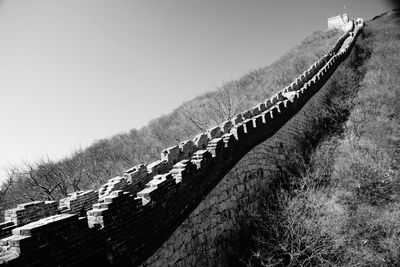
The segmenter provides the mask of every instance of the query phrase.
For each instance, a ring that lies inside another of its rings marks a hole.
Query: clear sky
[[[117,0],[0,0],[0,168],[44,157],[58,159],[69,154],[79,147],[85,147],[95,140],[143,126],[151,119],[167,113],[183,102],[257,68],[268,65],[315,30],[325,29],[328,17],[343,13],[344,5],[350,17],[361,17],[368,19],[394,7],[392,1],[372,0],[292,0],[225,0],[158,0],[129,1]]]

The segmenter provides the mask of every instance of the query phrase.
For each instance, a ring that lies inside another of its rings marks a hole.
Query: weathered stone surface
[[[235,258],[235,253],[239,239],[239,234],[242,230],[240,222],[246,220],[245,209],[257,208],[258,202],[268,185],[284,166],[285,159],[289,157],[289,152],[300,146],[305,137],[304,133],[313,130],[314,124],[319,115],[316,111],[325,108],[327,89],[322,88],[317,94],[312,97],[302,109],[271,137],[248,152],[222,179],[212,190],[165,243],[143,264],[147,266],[157,266],[161,263],[170,266],[174,266],[181,262],[183,266],[231,266],[236,265],[239,259]],[[299,101],[300,95],[304,95],[306,90],[313,89],[308,85],[301,90],[289,90],[281,95],[290,99],[290,101]],[[276,112],[271,112],[272,119],[291,107],[291,102],[285,101],[283,106],[276,106]],[[317,64],[320,69],[327,64],[333,66],[337,57],[328,62],[325,57],[320,60],[325,64]],[[300,88],[307,80],[304,74],[302,78],[296,81],[296,86]],[[260,109],[252,108],[251,112],[257,117]],[[270,119],[260,116],[261,122],[266,123]],[[319,83],[314,83],[313,87],[324,82],[320,79]],[[249,112],[243,112],[245,119]],[[308,73],[319,73],[314,70]],[[277,103],[275,99],[269,103]]]
[[[85,191],[79,191],[72,193],[66,198],[60,200],[59,205],[59,209],[63,210],[63,212],[74,213],[79,213],[83,211],[85,212],[93,207],[92,206],[92,205],[98,202],[99,196],[98,192],[93,190],[89,190]]]
[[[16,226],[23,225],[36,220],[58,213],[58,203],[55,201],[36,201],[23,204],[19,204],[16,208],[5,211],[5,222],[13,222]]]
[[[160,160],[146,166],[140,165],[127,170],[122,177],[111,178],[99,191],[100,200],[87,213],[87,217],[66,213],[50,216],[57,209],[58,203],[36,202],[21,205],[13,211],[8,212],[8,222],[0,226],[3,234],[11,235],[0,240],[0,262],[12,266],[91,266],[111,264],[122,266],[141,264],[155,266],[199,266],[232,265],[240,234],[242,222],[246,220],[246,208],[257,207],[260,196],[265,193],[271,180],[280,172],[291,150],[301,143],[307,131],[312,129],[319,110],[323,109],[328,92],[326,88],[321,88],[339,64],[347,57],[355,39],[347,33],[340,38],[331,51],[320,59],[288,87],[254,108],[243,112],[222,126],[217,126],[191,140],[169,148],[163,151]],[[85,209],[90,205],[83,201],[87,196],[92,202],[93,192],[70,195],[68,200],[63,200],[61,206],[76,209]],[[293,99],[287,100],[283,95],[288,92],[295,92]],[[19,221],[27,225],[14,228]],[[311,74],[313,83],[304,79]],[[356,30],[363,26],[356,26]]]

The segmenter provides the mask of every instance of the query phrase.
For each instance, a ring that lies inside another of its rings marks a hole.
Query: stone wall
[[[12,230],[12,234],[1,240],[0,262],[13,266],[99,265],[103,264],[136,265],[146,260],[148,265],[198,265],[228,262],[230,240],[238,230],[238,221],[243,215],[243,205],[256,205],[258,197],[266,190],[269,179],[274,172],[279,170],[274,162],[285,159],[284,150],[296,145],[299,138],[311,124],[321,107],[324,90],[319,91],[337,67],[349,54],[360,26],[354,32],[344,34],[328,54],[321,58],[291,84],[266,101],[195,137],[163,151],[159,160],[146,166],[142,165],[133,167],[121,176],[112,179],[96,193],[78,193],[60,202],[58,214],[25,224]],[[98,196],[98,201],[84,217],[79,215],[97,201]],[[2,229],[11,225],[4,225]]]
[[[316,121],[325,107],[327,91],[324,86],[318,93],[311,98],[303,108],[272,136],[249,152],[230,170],[171,236],[143,265],[150,266],[236,266],[239,261],[236,253],[240,248],[241,225],[246,224],[246,209],[256,208],[263,194],[268,194],[268,185],[274,178],[279,177],[280,173],[291,153],[300,147],[305,137],[305,133],[312,131]]]
[[[5,222],[12,222],[16,225],[23,225],[57,213],[58,211],[58,203],[55,201],[37,201],[29,203],[19,204],[16,208],[5,211]]]
[[[65,213],[77,213],[86,212],[86,211],[91,209],[93,204],[94,203],[98,202],[99,196],[102,193],[92,190],[89,190],[85,191],[80,191],[72,193],[66,198],[60,200],[59,207],[60,210]]]
[[[321,111],[325,108],[329,88],[324,87],[307,102],[307,104],[270,138],[258,145],[245,155],[222,179],[171,236],[153,255],[141,265],[146,266],[235,266],[240,260],[236,253],[240,248],[240,239],[243,230],[241,227],[247,219],[245,211],[258,207],[258,201],[264,194],[268,194],[268,186],[271,181],[280,175],[281,170],[285,167],[285,161],[290,159],[290,154],[301,146],[306,138],[306,133],[314,130]],[[350,33],[346,33],[336,42],[333,48],[329,53],[338,53],[344,43],[351,46],[354,38]],[[283,92],[291,92],[296,90],[296,84],[301,77],[300,75],[292,84],[285,88]]]

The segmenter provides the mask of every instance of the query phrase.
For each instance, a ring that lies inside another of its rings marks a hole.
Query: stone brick
[[[97,203],[98,199],[99,199],[98,192],[93,190],[89,190],[85,191],[79,191],[69,194],[67,198],[61,199],[59,203],[59,208],[62,209],[66,209],[66,212],[74,213],[78,213],[82,211],[86,211],[85,212],[91,208],[93,204]]]
[[[64,213],[55,215],[58,211],[58,203],[39,201],[25,204],[5,213],[8,224],[1,226],[5,233],[12,232],[11,236],[4,238],[0,241],[1,249],[0,262],[13,266],[55,266],[138,265],[142,263],[147,266],[201,266],[228,265],[227,259],[239,245],[240,222],[246,220],[246,209],[257,208],[259,198],[265,194],[268,185],[284,167],[287,152],[301,146],[306,131],[313,130],[315,120],[319,115],[318,110],[325,108],[326,98],[329,94],[323,85],[343,59],[348,55],[355,40],[347,33],[341,37],[329,53],[321,58],[291,84],[261,104],[234,117],[231,121],[212,128],[190,140],[162,151],[160,159],[146,166],[139,165],[126,171],[123,176],[110,179],[99,191],[100,200],[87,213],[87,217]],[[60,208],[78,211],[87,209],[89,202],[95,202],[94,191],[74,193],[60,202]],[[294,92],[295,97],[289,102],[285,97],[285,92]],[[19,223],[26,225],[5,231]],[[147,259],[143,256],[154,253]],[[358,25],[354,35],[358,35]]]

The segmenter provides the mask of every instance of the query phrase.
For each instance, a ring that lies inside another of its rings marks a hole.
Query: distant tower
[[[339,29],[343,29],[349,23],[349,19],[347,13],[344,13],[344,14],[333,17],[328,18],[328,29],[339,28]]]

